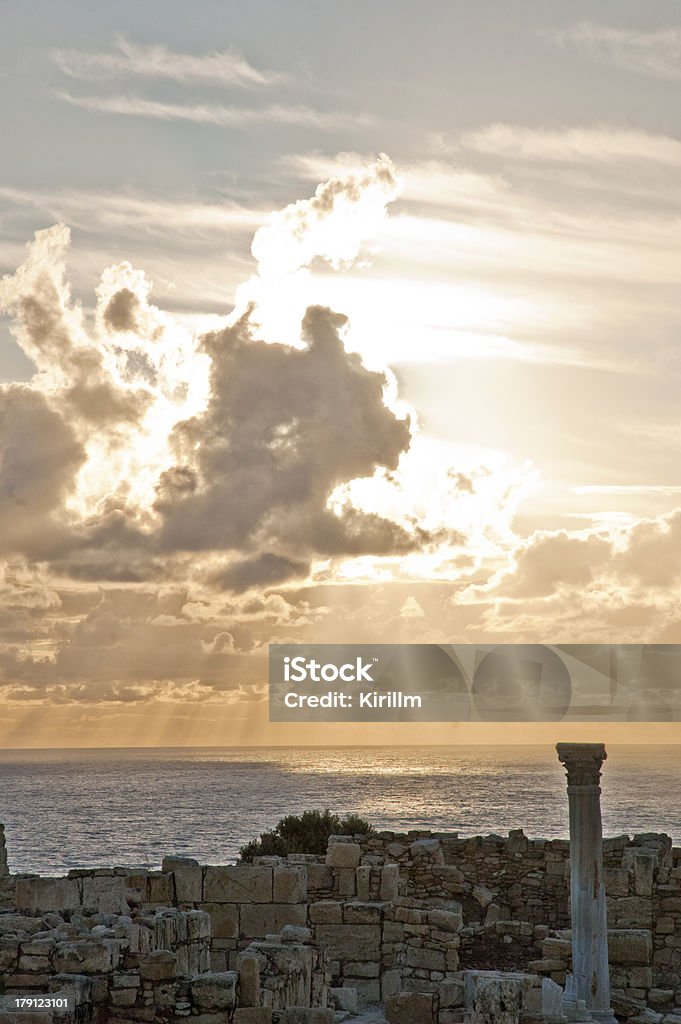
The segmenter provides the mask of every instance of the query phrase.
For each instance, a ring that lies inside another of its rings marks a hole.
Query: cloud
[[[125,261],[103,272],[91,321],[72,299],[64,268],[69,232],[59,226],[37,234],[20,269],[0,283],[0,306],[15,316],[14,336],[38,369],[26,392],[44,412],[34,431],[52,430],[54,480],[46,473],[38,510],[61,528],[34,532],[35,541],[22,552],[49,561],[53,571],[84,583],[99,580],[135,583],[181,574],[188,551],[223,556],[220,570],[203,565],[198,574],[224,588],[260,587],[307,575],[314,559],[397,555],[421,549],[434,539],[411,517],[392,518],[345,504],[329,505],[333,490],[357,477],[370,477],[379,468],[393,470],[412,440],[408,415],[389,406],[387,374],[366,368],[359,356],[345,350],[346,318],[321,307],[309,307],[290,345],[268,343],[262,338],[253,299],[221,330],[193,338],[150,301],[151,281]],[[392,164],[383,156],[370,168],[321,185],[311,199],[291,205],[256,236],[261,282],[275,274],[295,273],[318,256],[335,266],[347,265],[382,218],[396,187]],[[15,402],[7,412],[22,424]],[[8,460],[11,487],[17,472]]]
[[[673,137],[636,130],[618,129],[607,125],[554,129],[529,127],[513,124],[497,123],[480,130],[463,134],[461,141],[465,148],[489,155],[509,157],[515,160],[538,161],[552,161],[568,163],[602,163],[638,160],[676,167],[681,166],[681,142]]]
[[[395,167],[385,154],[381,154],[372,164],[358,168],[347,168],[344,172],[319,185],[310,199],[300,200],[271,215],[266,223],[255,233],[251,250],[258,263],[258,272],[261,278],[289,274],[310,264],[315,257],[323,259],[335,268],[349,266],[356,257],[363,239],[374,235],[385,216],[388,204],[396,199],[400,189]]]
[[[76,474],[86,459],[85,452],[73,430],[60,414],[51,408],[42,393],[23,385],[8,385],[0,388],[0,554],[23,552],[33,557],[40,557],[42,551],[59,541],[67,527],[63,508],[66,497],[74,490]]]
[[[236,86],[248,87],[267,86],[282,82],[286,76],[269,70],[263,71],[256,68],[234,49],[204,54],[191,54],[175,52],[162,45],[147,46],[135,44],[118,36],[114,52],[90,52],[75,50],[56,50],[53,55],[55,63],[62,72],[76,79],[96,80],[126,77],[159,78],[187,84],[197,83],[221,86]]]
[[[238,230],[251,232],[261,224],[270,213],[267,207],[250,207],[227,201],[220,202],[189,201],[185,198],[174,198],[166,193],[162,197],[155,194],[137,194],[122,192],[75,190],[40,191],[0,186],[0,197],[14,206],[44,211],[57,218],[91,231],[93,223],[106,228],[137,227],[149,232],[167,235],[171,233],[220,234],[227,233],[232,236]]]
[[[59,89],[55,94],[57,98],[71,105],[91,112],[144,118],[165,121],[186,121],[198,124],[240,128],[250,128],[263,125],[283,125],[313,128],[324,131],[336,131],[345,125],[368,126],[373,122],[367,114],[349,115],[337,112],[323,112],[304,105],[286,106],[278,104],[255,108],[214,104],[179,104],[153,100],[131,95],[97,96],[77,96]]]
[[[302,324],[302,349],[256,340],[247,315],[232,326],[204,338],[203,345],[211,360],[211,396],[205,412],[175,427],[174,442],[177,453],[185,459],[161,479],[156,507],[163,519],[159,543],[164,550],[234,550],[252,546],[273,550],[271,555],[229,571],[223,578],[242,584],[245,572],[279,574],[289,566],[292,575],[300,575],[300,558],[361,552],[390,553],[420,546],[426,538],[388,519],[347,511],[337,514],[326,507],[332,491],[343,481],[372,474],[378,465],[394,469],[401,453],[408,448],[411,436],[408,422],[397,418],[384,402],[385,376],[366,370],[358,356],[346,353],[340,333],[346,318],[321,308],[309,308]]]
[[[595,24],[584,21],[565,29],[541,32],[544,36],[557,45],[576,49],[581,54],[597,62],[657,78],[675,81],[681,79],[681,26],[672,26],[651,31],[643,31]]]

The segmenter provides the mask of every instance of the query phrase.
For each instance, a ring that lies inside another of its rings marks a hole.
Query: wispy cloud
[[[260,108],[249,108],[216,104],[177,104],[151,100],[140,97],[118,95],[105,97],[95,96],[76,96],[68,92],[56,91],[58,98],[72,105],[92,112],[145,118],[168,121],[185,121],[201,124],[234,127],[252,127],[256,125],[271,124],[293,125],[316,128],[325,131],[332,131],[347,125],[367,125],[372,122],[368,115],[348,115],[335,112],[322,112],[303,105],[288,106],[270,105]]]
[[[583,495],[597,494],[608,495],[658,495],[669,496],[681,493],[681,486],[675,485],[657,485],[634,484],[630,485],[590,485],[576,486],[571,489],[573,493]]]
[[[599,25],[584,21],[562,30],[541,32],[543,36],[559,46],[575,48],[578,52],[593,60],[635,72],[669,80],[681,80],[681,26],[673,26],[647,32]]]
[[[537,160],[579,163],[638,160],[674,166],[681,166],[681,141],[671,137],[642,131],[612,128],[606,125],[560,129],[535,128],[497,122],[481,130],[464,135],[461,141],[464,147],[485,154],[514,157],[523,160]]]
[[[164,233],[168,230],[206,232],[232,232],[239,229],[251,230],[262,224],[271,211],[265,207],[252,208],[228,202],[212,203],[143,194],[136,195],[102,191],[78,190],[59,190],[52,192],[0,186],[0,199],[15,206],[45,210],[55,219],[68,221],[71,225],[82,223],[91,226],[95,223],[108,227],[139,226]]]
[[[234,49],[204,54],[191,54],[175,52],[162,45],[147,46],[135,44],[118,36],[114,52],[89,52],[77,50],[56,50],[53,54],[54,61],[62,72],[76,79],[97,80],[127,77],[157,78],[186,83],[199,83],[223,86],[240,86],[244,87],[265,86],[282,81],[285,76],[270,70],[260,70],[251,65],[246,58]]]

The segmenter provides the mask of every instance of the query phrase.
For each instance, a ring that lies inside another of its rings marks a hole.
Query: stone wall
[[[131,1024],[136,1021],[182,1024],[188,1016],[198,1024],[271,1024],[276,1010],[284,1013],[294,1006],[302,1013],[319,1007],[316,1024],[328,1024],[333,1017],[326,1011],[327,952],[313,945],[307,930],[285,931],[268,943],[252,943],[238,958],[235,971],[209,972],[210,922],[208,914],[199,910],[183,911],[168,908],[132,916],[100,913],[88,917],[84,912],[52,911],[36,917],[20,913],[0,913],[0,967],[5,995],[0,995],[0,1023],[18,1020],[30,1024],[30,1015],[11,1012],[17,998],[49,994],[70,997],[70,1009],[35,1013],[40,1024],[56,1019],[66,1024]]]
[[[0,878],[0,908],[36,915],[54,912],[148,916],[163,908],[205,913],[210,921],[210,968],[216,973],[236,972],[246,951],[259,946],[267,964],[267,947],[278,944],[282,929],[309,929],[311,943],[328,951],[331,988],[358,992],[360,1002],[385,1001],[400,994],[441,995],[462,971],[530,972],[562,985],[570,967],[569,914],[569,844],[564,840],[529,840],[520,830],[508,834],[469,838],[420,832],[332,838],[326,856],[259,857],[253,864],[211,866],[186,858],[166,857],[159,872],[120,868],[71,871],[65,879],[7,875]],[[644,1005],[665,1017],[681,1006],[681,853],[665,835],[648,834],[604,840],[604,869],[611,940],[611,978],[614,1002],[622,1016],[635,1017]]]

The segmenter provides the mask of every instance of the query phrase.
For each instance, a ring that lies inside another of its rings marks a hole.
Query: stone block
[[[212,938],[237,938],[239,934],[239,909],[235,904],[219,903],[204,903],[201,908],[206,911],[210,918]]]
[[[318,925],[315,931],[316,941],[328,947],[330,959],[356,961],[371,960],[376,961],[380,960],[381,929],[379,925],[359,924],[344,924],[342,925]]]
[[[371,898],[371,865],[360,865],[356,870],[356,888],[357,896],[360,900],[367,901]]]
[[[361,902],[346,904],[343,908],[343,921],[347,924],[379,924],[382,917],[382,908],[381,903]]]
[[[355,868],[359,866],[361,858],[361,848],[358,844],[352,843],[330,843],[328,847],[325,862],[327,866],[337,868]]]
[[[268,866],[229,865],[216,867],[209,866],[205,869],[203,898],[206,902],[221,903],[268,903],[272,901],[273,893],[273,868]]]
[[[232,1020],[234,1024],[272,1024],[272,1009],[268,1007],[240,1007],[235,1010]]]
[[[334,1024],[334,1011],[331,1009],[295,1007],[290,1007],[285,1010],[280,1018],[280,1024]]]
[[[384,1002],[391,996],[398,994],[401,988],[401,971],[397,969],[384,970],[380,977],[381,993],[381,1000]]]
[[[119,946],[115,940],[107,940],[86,939],[69,942],[62,942],[57,944],[53,957],[53,966],[55,971],[59,973],[72,973],[89,975],[109,972],[118,965],[119,957]]]
[[[203,869],[197,864],[183,864],[176,867],[173,872],[175,888],[175,896],[178,903],[200,903],[203,898]]]
[[[273,868],[273,902],[278,903],[304,903],[307,898],[307,870],[305,866],[280,865]]]
[[[307,906],[300,904],[270,904],[266,905],[254,904],[244,904],[241,908],[240,932],[245,938],[264,938],[267,934],[280,932],[285,925],[305,926],[307,922]]]
[[[309,913],[310,921],[315,924],[338,924],[342,923],[342,906],[337,901],[329,900],[325,900],[310,904],[309,909]]]
[[[431,926],[443,931],[454,933],[458,932],[462,926],[462,914],[460,908],[457,912],[436,909],[428,912],[428,922]]]
[[[611,929],[608,933],[608,950],[610,963],[617,965],[649,965],[652,955],[652,937],[650,931],[641,929]]]
[[[190,988],[193,1002],[198,1009],[205,1012],[231,1012],[235,1009],[237,1001],[236,993],[238,978],[238,973],[231,971],[201,975],[192,979]]]
[[[343,1011],[354,1014],[357,1014],[358,1004],[358,996],[356,988],[346,987],[330,988],[329,993],[331,999],[336,1010]]]
[[[634,856],[634,890],[637,896],[652,896],[654,883],[655,871],[658,860],[656,855],[640,853]]]
[[[237,969],[239,976],[239,1005],[246,1007],[257,1007],[261,1003],[260,964],[258,958],[247,954],[240,954],[237,959]]]
[[[334,892],[341,898],[353,898],[356,894],[356,869],[352,868],[338,868],[334,870]]]
[[[368,979],[349,977],[348,982],[356,989],[359,1003],[363,1005],[375,1003],[379,1002],[381,997],[380,983],[379,979]]]
[[[58,878],[54,879],[48,878],[28,877],[30,878],[18,878],[16,882],[16,901],[17,909],[31,914],[41,914],[51,911],[77,910],[81,905],[81,897],[79,885],[77,879]]]
[[[400,877],[399,866],[396,864],[386,864],[381,868],[380,891],[380,899],[386,901],[391,901],[397,899],[399,894],[399,881]]]
[[[331,891],[333,887],[333,869],[325,864],[317,863],[307,865],[307,877],[308,891],[313,890]]]
[[[436,998],[433,994],[419,993],[401,993],[387,998],[385,1005],[385,1015],[389,1024],[437,1024],[437,1003]]]
[[[152,981],[164,981],[175,978],[178,972],[177,955],[169,950],[154,950],[140,960],[140,975],[143,980]]]

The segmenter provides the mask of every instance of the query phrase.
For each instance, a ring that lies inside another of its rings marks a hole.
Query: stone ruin
[[[559,755],[567,770],[572,840],[530,840],[521,831],[473,838],[419,832],[331,838],[326,856],[259,857],[253,864],[210,866],[188,858],[166,857],[160,872],[122,867],[74,870],[60,879],[10,873],[0,826],[0,1008],[0,1023],[47,1024],[50,1020],[74,1024],[193,1021],[197,1024],[325,1024],[361,1018],[369,1006],[383,1007],[368,1019],[396,1024],[563,1024],[568,1021],[681,1024],[681,853],[665,835],[649,834],[601,840],[598,779],[605,752],[601,745],[559,745]],[[10,1009],[14,995],[69,993],[72,1009],[17,1015]]]

